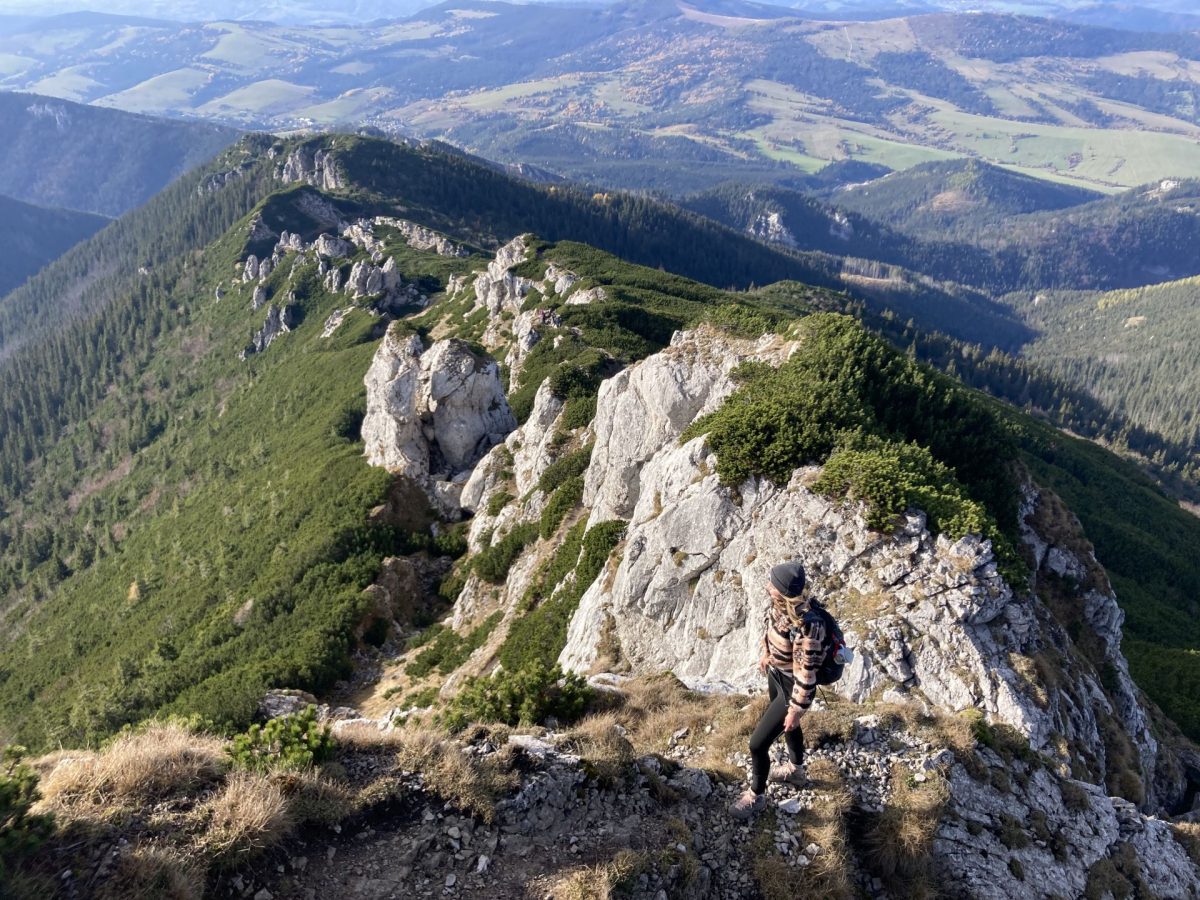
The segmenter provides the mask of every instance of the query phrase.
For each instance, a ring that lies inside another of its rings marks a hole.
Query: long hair
[[[799,627],[804,614],[808,608],[809,601],[802,592],[799,597],[778,599],[772,594],[771,600],[772,608],[785,617],[794,627]]]

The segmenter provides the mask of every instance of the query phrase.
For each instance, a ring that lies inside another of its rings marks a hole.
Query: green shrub
[[[508,503],[515,499],[514,495],[507,491],[499,491],[489,497],[486,511],[489,516],[494,517],[498,515]]]
[[[405,673],[414,678],[422,678],[435,668],[442,674],[448,674],[464,662],[472,652],[483,644],[503,615],[498,610],[464,636],[450,628],[442,627],[430,645],[405,667]]]
[[[556,553],[534,581],[519,607],[520,614],[512,623],[499,655],[501,663],[508,670],[517,671],[532,665],[550,666],[554,664],[565,645],[568,626],[583,594],[599,574],[612,551],[624,533],[625,523],[620,521],[600,523],[583,534],[585,522],[581,521],[568,532]],[[574,579],[567,577],[573,570]]]
[[[539,527],[536,523],[522,523],[513,527],[500,541],[477,554],[472,562],[473,570],[478,576],[486,581],[496,584],[503,582],[512,564],[523,549],[537,538]]]
[[[976,533],[1001,539],[983,506],[970,499],[947,467],[933,458],[928,449],[911,443],[900,443],[873,437],[860,436],[834,452],[826,462],[821,476],[812,486],[813,490],[827,495],[865,501],[868,506],[867,525],[878,530],[892,529],[901,514],[909,507],[917,507],[927,513],[929,529],[935,533],[944,532],[956,539],[968,533]]]
[[[344,440],[353,442],[361,440],[361,429],[366,411],[365,398],[341,409],[336,415],[331,430],[331,435]]]
[[[587,470],[591,457],[593,445],[589,445],[564,456],[548,466],[539,478],[537,485],[537,489],[549,494],[568,479],[576,476],[580,476]]]
[[[597,405],[597,394],[570,398],[565,405],[560,422],[560,427],[569,431],[587,426],[595,416]]]
[[[448,556],[455,560],[460,557],[467,551],[467,533],[469,529],[469,522],[462,522],[451,525],[442,525],[437,535],[433,537],[432,544],[435,551],[444,556]]]
[[[329,759],[334,751],[334,743],[329,726],[317,724],[315,707],[310,705],[300,712],[272,719],[262,725],[254,724],[245,732],[234,737],[230,751],[230,755],[235,765],[241,768],[263,771],[271,769],[297,770],[311,767]]]
[[[51,816],[30,814],[30,808],[40,797],[37,785],[37,774],[23,760],[25,748],[15,745],[5,746],[0,757],[0,880],[24,856],[33,851],[47,838],[54,828]]]
[[[559,666],[549,667],[538,660],[518,672],[502,671],[490,677],[469,679],[450,703],[442,717],[443,724],[455,732],[472,722],[498,722],[514,726],[523,723],[533,724],[552,717],[565,724],[581,717],[591,698],[592,691],[582,676],[574,673],[563,673]]]
[[[988,535],[1010,576],[1021,574],[1012,538],[1016,533],[1017,492],[1008,463],[1016,458],[1016,447],[1005,425],[987,404],[928,367],[916,363],[846,316],[819,312],[800,320],[801,341],[798,351],[776,369],[762,363],[744,364],[734,372],[741,385],[718,410],[696,421],[681,435],[682,442],[704,433],[718,459],[717,468],[722,481],[734,486],[755,475],[785,485],[799,465],[824,463],[833,469],[819,482],[827,493],[856,496],[869,501],[873,526],[882,528],[910,503],[926,509],[932,530],[960,535],[970,531]]]
[[[551,537],[558,528],[566,514],[576,507],[582,499],[584,488],[584,477],[576,475],[564,480],[550,497],[543,509],[540,519],[540,537],[547,539]]]

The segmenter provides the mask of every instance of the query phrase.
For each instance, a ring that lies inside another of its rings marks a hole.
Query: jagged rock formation
[[[480,358],[461,340],[441,340],[426,349],[417,335],[406,335],[393,322],[376,353],[364,380],[367,388],[367,409],[362,428],[368,462],[409,476],[428,489],[432,500],[448,515],[458,516],[458,495],[474,464],[516,426],[500,381],[498,365],[493,360]]]
[[[759,213],[747,228],[747,232],[755,237],[768,242],[781,244],[793,248],[797,246],[795,238],[784,222],[781,214],[776,211]]]
[[[257,213],[252,219],[249,225],[248,232],[248,240],[253,241],[258,241],[274,239],[277,235],[263,220],[261,213]]]
[[[338,190],[346,185],[332,151],[307,147],[300,147],[290,153],[277,171],[277,178],[288,183],[302,181],[324,190]]]
[[[350,254],[352,248],[351,243],[323,232],[314,241],[312,249],[319,257],[330,259],[342,258]]]
[[[475,293],[475,304],[472,311],[486,308],[489,315],[489,323],[481,339],[489,349],[507,348],[505,363],[510,372],[511,386],[519,384],[522,365],[530,350],[541,338],[545,327],[560,327],[561,321],[552,310],[540,308],[521,311],[529,291],[537,290],[543,296],[566,296],[566,303],[584,304],[604,299],[605,295],[602,287],[574,290],[580,276],[551,263],[547,265],[543,278],[537,281],[515,274],[512,270],[526,259],[529,249],[529,235],[522,235],[502,246],[484,271],[477,273],[471,285]],[[465,280],[451,279],[446,292],[452,296],[465,288]]]
[[[753,344],[706,330],[675,336],[671,346],[603,383],[593,428],[597,442],[585,478],[584,502],[591,524],[613,519],[629,520],[624,551],[612,576],[590,586],[572,620],[561,663],[584,672],[596,664],[602,642],[617,645],[622,660],[636,671],[671,670],[694,687],[748,690],[761,681],[753,666],[761,636],[766,571],[775,561],[801,555],[815,590],[842,620],[860,651],[837,689],[852,700],[915,696],[950,711],[977,708],[1026,735],[1035,749],[1083,767],[1089,777],[1101,782],[1128,741],[1138,748],[1137,756],[1120,764],[1141,776],[1148,806],[1176,801],[1184,789],[1175,762],[1157,763],[1159,749],[1119,651],[1120,611],[1106,581],[1096,583],[1097,563],[1037,537],[1031,524],[1039,494],[1027,487],[1025,516],[1028,539],[1042,563],[1096,587],[1085,595],[1085,615],[1106,648],[1094,667],[1065,648],[1071,643],[1035,594],[1016,595],[998,574],[989,544],[969,537],[955,543],[929,534],[923,514],[911,513],[897,535],[884,535],[867,529],[859,509],[830,501],[806,489],[820,470],[798,469],[786,486],[753,479],[735,489],[721,486],[703,436],[678,446],[677,437],[694,418],[716,407],[733,389],[728,373],[743,358],[779,362],[790,349],[779,339]],[[1069,688],[1053,692],[1038,688],[1051,667]],[[1096,673],[1106,663],[1108,691]]]
[[[251,355],[264,352],[279,335],[289,332],[296,325],[296,312],[294,307],[290,305],[280,306],[273,304],[269,307],[266,320],[263,325],[253,336],[250,344],[239,353],[239,359],[244,361]]]
[[[464,257],[469,255],[469,251],[440,234],[410,221],[384,216],[377,216],[372,219],[360,219],[343,227],[342,236],[369,253],[375,262],[380,262],[386,244],[376,236],[375,229],[380,226],[390,227],[397,231],[408,246],[418,250],[426,251],[449,257]]]

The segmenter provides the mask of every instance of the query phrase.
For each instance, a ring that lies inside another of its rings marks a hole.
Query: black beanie
[[[805,586],[806,581],[804,568],[799,561],[778,564],[770,569],[770,580],[773,586],[785,597],[791,599],[799,597]]]

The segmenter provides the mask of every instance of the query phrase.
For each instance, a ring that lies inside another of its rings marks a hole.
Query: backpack
[[[829,645],[827,649],[825,658],[817,672],[817,685],[830,685],[838,681],[842,676],[846,664],[840,661],[840,651],[847,646],[842,630],[834,617],[824,608],[814,603],[805,615],[805,619],[810,616],[818,617],[822,620],[826,633],[829,637]]]

